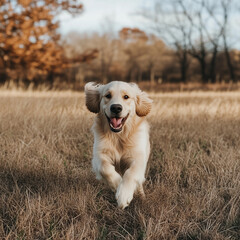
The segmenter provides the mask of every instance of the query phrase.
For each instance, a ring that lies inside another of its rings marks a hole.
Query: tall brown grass
[[[150,117],[152,150],[145,188],[146,200],[142,201],[136,198],[126,210],[119,210],[113,194],[109,188],[96,180],[91,170],[91,162],[93,139],[90,129],[94,116],[85,109],[83,94],[67,92],[63,93],[51,92],[13,92],[1,91],[0,97],[0,239],[7,239],[180,239],[240,239],[240,92],[228,93],[187,93],[153,94],[154,104]]]

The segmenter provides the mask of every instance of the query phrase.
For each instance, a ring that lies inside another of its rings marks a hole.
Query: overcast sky
[[[75,31],[82,33],[90,33],[97,32],[102,33],[107,32],[110,30],[116,33],[124,27],[136,27],[149,33],[149,28],[146,20],[137,13],[146,8],[153,9],[155,2],[160,0],[82,0],[84,8],[84,12],[78,16],[73,17],[66,12],[60,15],[60,32],[64,35],[70,32]],[[230,18],[231,31],[229,34],[229,39],[232,47],[240,48],[240,43],[238,40],[240,36],[239,31],[239,27],[240,19],[239,14],[235,14]]]
[[[84,6],[84,12],[73,18],[69,14],[63,13],[60,17],[60,29],[61,33],[66,34],[71,31],[86,32],[104,32],[107,28],[112,27],[115,32],[119,31],[123,27],[136,27],[143,28],[144,20],[140,16],[135,13],[143,7],[147,7],[154,4],[155,0],[86,0],[82,2]]]

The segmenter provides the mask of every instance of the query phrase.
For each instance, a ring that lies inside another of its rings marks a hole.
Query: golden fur
[[[144,194],[142,186],[145,179],[144,175],[150,151],[149,136],[149,128],[147,123],[145,117],[150,111],[152,101],[148,98],[147,94],[141,91],[136,84],[130,84],[118,81],[114,81],[106,85],[95,85],[91,83],[86,84],[85,88],[86,100],[86,105],[89,110],[97,114],[93,127],[94,137],[94,144],[92,165],[98,179],[104,179],[115,192],[119,207],[124,208],[129,205],[133,197],[134,192],[139,191],[142,195]],[[122,106],[122,110],[116,118],[110,107],[117,104]],[[112,129],[110,122],[114,119],[121,119],[120,129]]]

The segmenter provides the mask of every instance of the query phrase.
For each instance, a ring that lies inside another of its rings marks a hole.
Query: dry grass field
[[[91,171],[91,162],[93,139],[90,129],[95,115],[86,111],[83,93],[59,92],[16,92],[0,91],[0,239],[146,239],[150,240],[165,239],[240,239],[240,92],[226,92],[218,93],[208,92],[151,94],[154,101],[152,112],[148,117],[151,127],[151,136],[152,150],[147,177],[145,184],[146,200],[135,198],[126,210],[118,210],[114,195],[104,184],[97,181]]]

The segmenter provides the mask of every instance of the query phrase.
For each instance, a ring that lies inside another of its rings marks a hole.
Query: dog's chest
[[[115,161],[114,167],[115,165],[115,170],[121,175],[123,175],[125,171],[129,168],[131,163],[131,159],[129,158],[123,157],[119,159],[120,160]]]
[[[113,160],[116,171],[120,174],[123,175],[124,173],[129,167],[132,161],[131,151],[132,147],[133,146],[127,145],[126,141],[124,141],[118,140],[120,141],[111,142],[115,144],[113,144]]]

